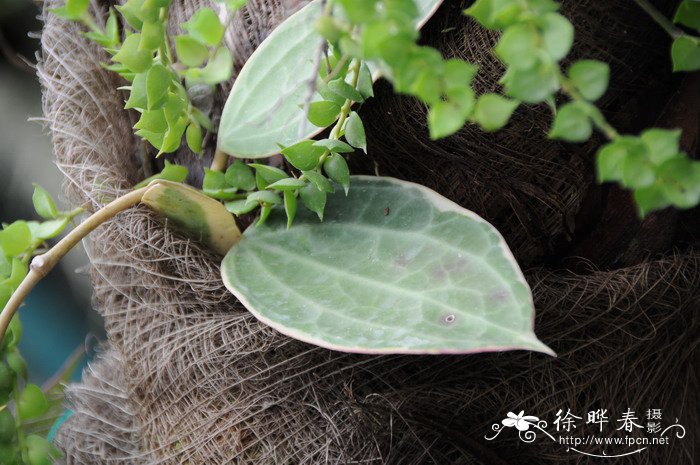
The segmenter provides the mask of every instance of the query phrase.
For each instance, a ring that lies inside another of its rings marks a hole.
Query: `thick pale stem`
[[[229,156],[224,152],[217,147],[211,164],[210,169],[214,171],[224,171],[226,168]]]
[[[121,212],[140,202],[148,187],[146,186],[123,195],[96,212],[79,225],[47,252],[34,258],[31,263],[29,272],[13,294],[0,314],[0,342],[4,338],[8,325],[16,312],[29,293],[35,286],[60,260],[64,256],[85,237],[97,227]]]

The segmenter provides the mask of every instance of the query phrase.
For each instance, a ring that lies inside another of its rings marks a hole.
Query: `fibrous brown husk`
[[[560,355],[555,359],[537,353],[511,352],[465,356],[367,356],[334,352],[292,340],[259,323],[225,290],[219,276],[219,257],[169,230],[145,208],[134,208],[97,229],[88,243],[97,308],[104,317],[108,338],[101,354],[84,373],[83,382],[68,389],[73,416],[61,427],[57,440],[68,464],[379,463],[496,464],[599,463],[594,459],[567,452],[565,446],[541,440],[525,445],[507,431],[492,443],[483,439],[508,411],[523,411],[551,421],[559,408],[577,413],[604,407],[617,416],[629,407],[639,412],[661,407],[666,420],[678,419],[687,429],[687,438],[618,460],[625,464],[692,463],[699,441],[697,378],[693,363],[698,339],[697,309],[700,304],[700,254],[688,248],[621,269],[569,271],[543,268],[544,244],[557,241],[576,216],[589,187],[590,148],[560,146],[542,138],[550,117],[540,109],[526,110],[504,135],[488,136],[469,130],[438,144],[423,137],[424,111],[414,103],[381,92],[364,110],[373,155],[379,159],[379,168],[439,189],[450,183],[445,194],[495,221],[524,262],[539,265],[526,273],[536,299],[538,336]],[[99,67],[105,56],[81,37],[76,26],[48,14],[42,40],[43,58],[40,73],[45,92],[45,113],[53,135],[58,162],[68,181],[66,189],[72,202],[94,210],[145,176],[144,147],[132,134],[132,118],[124,111],[119,79]],[[567,2],[565,10],[578,26],[579,50],[590,49],[618,66],[644,64],[654,55],[626,6],[610,7],[619,16],[602,18],[593,3]],[[249,0],[245,17],[235,20],[227,38],[240,63],[296,5],[277,1]],[[449,53],[466,54],[483,62],[493,37],[456,18],[449,1],[428,27],[427,40]],[[609,102],[630,100],[647,79],[631,73],[629,83],[613,88]],[[197,1],[174,5],[174,24],[188,17]],[[589,36],[604,33],[627,45],[607,44]],[[446,17],[457,29],[439,35]],[[482,71],[495,80],[497,69]],[[607,29],[625,23],[625,31]]]

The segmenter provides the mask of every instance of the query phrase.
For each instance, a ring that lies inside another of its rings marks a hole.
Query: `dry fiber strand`
[[[224,288],[219,277],[219,257],[171,231],[145,208],[135,208],[100,227],[87,243],[98,311],[104,316],[108,338],[98,359],[85,371],[82,382],[69,388],[69,405],[76,413],[60,428],[57,440],[68,464],[315,464],[319,463],[490,464],[600,463],[596,459],[572,454],[563,446],[542,440],[526,445],[507,431],[491,444],[483,439],[508,411],[523,411],[551,420],[559,408],[580,413],[599,406],[611,410],[663,408],[666,419],[678,418],[688,431],[685,439],[617,460],[616,464],[691,464],[699,443],[697,358],[700,254],[687,246],[619,268],[611,263],[568,270],[550,261],[559,243],[576,237],[577,223],[594,187],[591,171],[593,145],[565,146],[544,139],[551,116],[542,108],[523,109],[509,129],[491,136],[468,128],[443,142],[428,142],[424,126],[424,109],[411,100],[392,96],[383,85],[361,111],[367,121],[371,154],[381,173],[423,182],[496,223],[524,265],[536,300],[538,336],[560,355],[555,359],[537,353],[511,352],[465,356],[367,356],[335,352],[295,341],[259,323]],[[44,89],[44,108],[70,202],[94,210],[145,177],[153,167],[144,164],[146,149],[132,134],[133,116],[124,111],[119,78],[99,67],[105,53],[79,35],[77,26],[46,14],[40,75]],[[564,1],[564,11],[577,27],[576,53],[607,60],[618,77],[602,104],[621,127],[637,124],[637,96],[668,80],[657,64],[666,58],[649,22],[626,0],[607,2]],[[426,27],[425,40],[449,55],[468,57],[482,64],[479,86],[492,89],[500,70],[488,51],[495,38],[459,15],[460,2],[447,2]],[[298,1],[250,0],[242,15],[234,20],[226,38],[240,66],[273,27],[300,6]],[[174,2],[173,28],[205,1]],[[211,100],[214,113],[219,109],[229,85]],[[109,4],[92,5],[103,13]]]

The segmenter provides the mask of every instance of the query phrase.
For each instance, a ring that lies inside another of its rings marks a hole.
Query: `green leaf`
[[[640,151],[632,151],[627,154],[622,164],[622,182],[623,186],[633,189],[638,189],[648,187],[652,185],[656,179],[656,172],[653,165],[649,161],[645,153]]]
[[[363,62],[360,68],[360,73],[358,79],[357,89],[364,98],[367,99],[374,96],[373,87],[373,81],[372,74],[369,68],[365,62]]]
[[[203,137],[201,128],[198,124],[194,123],[190,123],[187,127],[186,132],[186,139],[188,146],[194,153],[199,154],[202,152],[202,147]]]
[[[125,105],[125,109],[137,108],[142,109],[146,109],[148,104],[147,95],[147,79],[148,73],[144,72],[135,75],[131,84],[129,97]]]
[[[323,220],[324,212],[327,196],[327,192],[320,190],[313,184],[307,184],[305,187],[299,190],[299,194],[303,204],[311,211],[317,214],[318,218],[322,221]]]
[[[548,13],[543,16],[540,22],[540,26],[542,30],[543,39],[545,48],[553,60],[558,61],[565,57],[568,53],[573,45],[574,29],[570,21],[560,14],[556,13]]]
[[[267,204],[264,204],[260,206],[260,215],[258,220],[256,223],[256,227],[263,225],[266,220],[270,214],[271,212],[272,206]]]
[[[430,136],[433,140],[448,136],[456,132],[465,124],[467,117],[465,117],[462,111],[454,105],[448,102],[441,101],[431,107],[428,116],[428,123],[430,132]]]
[[[286,178],[268,185],[266,189],[272,189],[282,191],[284,192],[289,191],[294,191],[307,185],[306,183],[298,179],[294,178]]]
[[[661,209],[670,206],[671,202],[666,197],[661,186],[657,183],[645,188],[635,190],[633,196],[639,210],[640,216],[643,217],[652,211]]]
[[[318,19],[315,25],[317,32],[332,44],[336,44],[342,35],[342,29],[339,28],[337,23],[335,19],[329,16],[323,16]]]
[[[164,135],[162,144],[159,148],[159,155],[163,153],[171,153],[177,150],[181,146],[182,138],[186,129],[188,122],[186,118],[182,117],[172,124],[169,124],[167,130]]]
[[[4,286],[10,286],[13,290],[17,288],[21,283],[26,276],[28,272],[28,267],[26,263],[15,256],[13,259],[12,257],[11,273],[9,277],[0,282]]]
[[[314,142],[314,146],[321,147],[331,152],[340,153],[351,153],[355,151],[353,147],[348,144],[337,139],[322,139]]]
[[[170,0],[144,0],[143,4],[140,11],[140,17],[144,23],[161,21],[160,16],[162,6],[163,7],[169,7]]]
[[[190,116],[201,126],[205,129],[211,132],[216,132],[216,128],[214,127],[212,122],[210,118],[195,107],[190,108],[191,111]]]
[[[127,22],[132,28],[136,30],[141,30],[143,22],[141,18],[141,9],[145,0],[128,0],[124,5],[120,5],[114,6],[121,14]]]
[[[321,14],[321,5],[318,0],[312,2],[288,18],[269,35],[246,62],[237,77],[224,107],[218,133],[218,144],[223,151],[244,158],[262,158],[278,153],[278,144],[288,146],[305,139],[311,138],[323,128],[310,124],[306,124],[306,134],[300,134],[299,129],[304,118],[303,104],[308,96],[308,78],[314,74],[314,62],[319,43],[319,37],[314,28],[315,21]],[[417,23],[421,24],[432,15],[441,0],[423,0],[418,2],[419,14]],[[359,92],[366,97],[370,96],[367,76],[379,77],[376,67],[370,67],[360,73]]]
[[[213,191],[223,189],[228,187],[225,178],[225,173],[217,170],[212,170],[208,168],[204,168],[204,175],[202,187],[203,191]]]
[[[9,367],[3,363],[0,362],[0,404],[6,404],[9,400],[14,389],[15,375]]]
[[[332,124],[338,117],[341,107],[337,103],[330,101],[320,101],[311,103],[309,107],[308,118],[309,121],[316,126],[321,127],[326,127]]]
[[[367,151],[367,147],[366,136],[364,126],[358,114],[353,111],[348,117],[345,124],[345,138],[348,142],[352,146],[362,150],[366,153]]]
[[[80,18],[83,14],[87,13],[89,5],[89,0],[66,0],[65,8],[70,15],[75,18]]]
[[[264,204],[270,205],[274,205],[281,204],[282,200],[278,194],[264,190],[253,192],[248,195],[246,200],[248,203],[265,205]]]
[[[574,63],[569,70],[569,77],[572,83],[585,99],[590,101],[594,101],[601,97],[605,92],[608,86],[610,70],[608,64],[595,60],[581,60]]]
[[[247,165],[239,160],[236,159],[227,169],[225,173],[225,180],[228,185],[245,191],[249,191],[255,189],[256,185],[255,180],[255,176],[251,168]]]
[[[224,205],[227,211],[237,216],[241,216],[250,212],[257,208],[259,204],[249,203],[245,200],[233,200],[235,201],[225,202]]]
[[[172,80],[172,76],[170,72],[166,67],[159,63],[157,63],[151,67],[147,74],[146,83],[147,109],[151,110],[159,108],[165,103]]]
[[[473,79],[477,72],[478,68],[477,66],[459,59],[450,59],[445,61],[443,80],[444,78],[445,92],[449,97],[455,90],[459,93],[463,92],[466,88],[470,90],[469,85]]]
[[[5,445],[13,442],[15,438],[16,434],[16,429],[15,420],[12,414],[8,408],[4,408],[0,413],[0,444]],[[6,463],[14,463],[9,461]],[[0,459],[3,458],[0,454]],[[7,449],[12,449],[8,447]],[[0,391],[2,391],[1,387]]]
[[[106,22],[105,29],[105,36],[107,39],[109,46],[114,47],[118,45],[120,41],[119,28],[117,19],[114,8],[110,8],[108,18]]]
[[[4,227],[2,231],[0,231],[0,247],[6,256],[13,257],[21,254],[27,250],[30,247],[32,238],[30,229],[25,221],[19,220]]]
[[[598,151],[597,158],[597,170],[598,178],[599,182],[612,181],[622,180],[623,164],[630,153],[636,152],[645,153],[646,149],[645,145],[639,138],[631,136],[622,136],[605,145]]]
[[[4,447],[0,449],[0,463],[11,465],[23,465],[21,455],[19,448],[13,447]]]
[[[172,127],[179,123],[184,119],[189,121],[188,115],[186,110],[189,104],[186,94],[184,95],[178,92],[179,93],[168,93],[166,100],[163,106],[163,112],[168,128]]]
[[[208,48],[189,35],[180,35],[175,37],[175,48],[177,56],[180,62],[190,67],[197,67],[203,64],[206,60],[209,54]]]
[[[506,125],[512,114],[519,105],[519,101],[509,99],[497,94],[491,93],[487,93],[480,96],[476,104],[473,117],[480,127],[486,131],[496,131]]]
[[[330,90],[327,84],[323,84],[322,82],[319,82],[317,90],[318,94],[322,97],[323,100],[331,101],[341,106],[345,103],[346,99],[340,95],[337,94]]]
[[[515,0],[477,0],[472,6],[464,11],[465,14],[474,18],[483,26],[489,29],[503,29],[515,24],[518,20],[523,11],[522,5]]]
[[[216,85],[226,81],[231,77],[233,69],[233,60],[230,51],[225,47],[220,47],[209,61],[202,71],[201,80],[205,83],[211,85]]]
[[[333,92],[343,97],[352,101],[358,102],[362,102],[364,98],[360,92],[342,79],[335,79],[327,84],[328,88]]]
[[[10,275],[12,266],[11,263],[11,257],[7,257],[0,249],[0,279],[4,278]],[[4,307],[4,304],[0,306],[0,307]]]
[[[317,189],[322,191],[331,193],[334,192],[334,188],[325,176],[315,171],[304,171],[303,174]]]
[[[81,18],[77,17],[70,13],[66,7],[60,7],[58,8],[49,8],[48,11],[52,14],[60,18],[70,21],[76,21]]]
[[[145,71],[151,66],[153,55],[151,51],[147,50],[143,50],[139,48],[140,39],[141,35],[137,33],[128,36],[124,41],[118,53],[113,57],[113,61],[123,64],[125,66],[131,71],[135,73],[140,73]]]
[[[449,89],[446,94],[449,102],[455,106],[465,119],[469,118],[473,112],[476,100],[474,92],[469,86],[464,86],[462,87]]]
[[[510,66],[517,68],[530,68],[536,64],[539,46],[539,37],[535,28],[530,23],[522,23],[507,28],[501,37],[494,49],[497,56],[505,63]]]
[[[362,23],[367,22],[373,18],[376,14],[376,10],[377,4],[376,0],[338,0],[338,3],[341,5],[346,16],[352,23]]]
[[[527,103],[539,103],[545,100],[558,90],[560,86],[557,67],[548,64],[540,63],[531,68],[527,69],[509,68],[502,80],[506,87],[506,91],[509,96]]]
[[[280,180],[288,177],[287,173],[282,170],[278,168],[267,165],[259,164],[250,164],[248,165],[256,170],[256,180],[258,189],[262,190],[266,188],[270,184]],[[265,182],[261,184],[259,181],[261,180]]]
[[[8,351],[14,349],[18,345],[22,338],[23,328],[20,320],[18,315],[15,315],[11,320],[7,331],[4,339],[2,342],[2,351]]]
[[[183,28],[188,31],[191,36],[202,44],[208,46],[217,46],[221,41],[224,34],[224,28],[215,12],[210,8],[203,7],[198,9],[187,22],[182,24]]]
[[[105,35],[101,33],[90,31],[81,33],[83,36],[106,48],[113,48],[109,38]]]
[[[10,285],[0,282],[0,308],[4,308],[7,303],[10,299],[14,290]],[[0,402],[2,402],[2,396],[0,393]],[[4,340],[3,343],[4,345]]]
[[[680,24],[694,29],[700,31],[700,3],[696,0],[683,0],[679,6],[673,19],[674,23]]]
[[[674,40],[671,51],[673,64],[673,71],[692,71],[700,69],[700,41],[696,38],[686,35],[682,35]]]
[[[11,370],[15,372],[19,376],[25,380],[27,379],[27,369],[26,362],[18,351],[15,350],[10,352],[6,356],[6,361]]]
[[[51,219],[56,217],[58,213],[55,203],[51,195],[43,188],[37,184],[34,184],[34,191],[32,197],[33,205],[38,215],[46,219]]]
[[[665,197],[675,206],[678,208],[686,209],[696,207],[700,202],[700,162],[690,160],[684,156],[678,156],[664,162],[658,169],[657,175],[662,182],[661,187]]]
[[[287,228],[290,228],[293,222],[296,215],[298,202],[294,191],[284,191],[284,205],[285,211],[287,218]]]
[[[426,66],[417,76],[410,85],[408,92],[417,97],[425,103],[429,104],[433,104],[439,101],[442,97],[442,82],[436,70]]]
[[[660,165],[666,161],[678,155],[679,151],[679,144],[681,133],[680,129],[669,130],[665,129],[653,128],[645,131],[641,134],[640,138],[647,146],[649,159],[656,165]]]
[[[17,405],[17,412],[22,420],[26,420],[39,417],[48,411],[48,402],[42,390],[36,385],[32,384],[28,384],[21,393]]]
[[[343,156],[336,154],[331,154],[324,162],[323,168],[326,174],[334,181],[342,185],[347,196],[347,194],[349,189],[350,177],[349,169],[346,161]]]
[[[63,217],[50,220],[39,223],[33,221],[27,222],[33,238],[40,241],[48,240],[56,237],[67,227],[70,221],[68,217]]]
[[[130,82],[133,80],[135,73],[131,72],[127,67],[119,63],[105,64],[107,63],[101,63],[102,68],[112,72],[116,73],[121,76],[126,80]]]
[[[307,211],[299,211],[293,227],[287,230],[282,208],[274,209],[265,226],[247,230],[240,243],[228,253],[222,264],[222,277],[227,287],[258,319],[291,337],[334,350],[372,354],[465,353],[522,349],[554,354],[533,334],[534,306],[527,282],[503,239],[496,229],[479,217],[422,186],[389,178],[352,177],[353,188],[348,196],[339,193],[329,196],[325,221],[320,224]]]
[[[325,149],[324,147],[315,145],[315,141],[311,140],[306,140],[285,148],[281,152],[294,167],[300,170],[310,170],[316,167],[319,161],[320,156],[324,153]]]
[[[576,102],[568,103],[559,108],[555,116],[553,126],[549,134],[550,138],[561,139],[571,142],[582,142],[588,140],[593,132],[592,123],[584,107]]]
[[[188,168],[184,166],[178,165],[165,160],[164,163],[164,167],[161,172],[151,176],[145,179],[134,186],[134,190],[143,187],[158,179],[166,180],[180,183],[185,182],[189,173]]]
[[[157,51],[163,42],[164,36],[164,24],[160,21],[154,21],[152,22],[144,22],[141,31],[141,39],[138,47],[143,50]]]
[[[28,465],[50,465],[54,462],[51,456],[52,449],[47,439],[36,434],[30,434],[25,438],[27,450]]]
[[[247,0],[225,0],[226,7],[228,8],[230,12],[234,13],[235,12],[241,8],[246,4]]]

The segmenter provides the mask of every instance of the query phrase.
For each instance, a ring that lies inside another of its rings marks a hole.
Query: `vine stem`
[[[149,186],[147,186],[128,193],[114,200],[93,214],[80,224],[46,253],[35,257],[31,262],[28,273],[11,297],[0,314],[0,341],[3,340],[8,326],[16,312],[29,293],[36,285],[69,251],[91,232],[99,226],[119,213],[139,203]]]
[[[659,11],[647,0],[634,0],[637,5],[642,9],[660,26],[674,39],[678,38],[684,34],[680,29],[676,28],[670,20]]]
[[[228,161],[229,155],[224,152],[217,146],[214,155],[210,168],[213,171],[225,171],[226,167]]]
[[[589,116],[596,128],[605,135],[607,139],[612,140],[616,139],[621,136],[616,129],[607,121],[602,113],[599,109],[585,99],[583,97],[576,89],[569,79],[560,74],[561,89],[574,101],[581,103],[591,109]]]
[[[338,120],[329,135],[329,139],[339,139],[339,135],[343,125],[350,113],[354,101],[350,99],[346,99],[343,106],[342,106]],[[361,60],[354,60],[349,68],[353,73],[353,77],[350,84],[353,88],[356,88],[358,83],[361,65]],[[321,156],[316,169],[319,170],[330,153],[330,150],[326,150]]]

